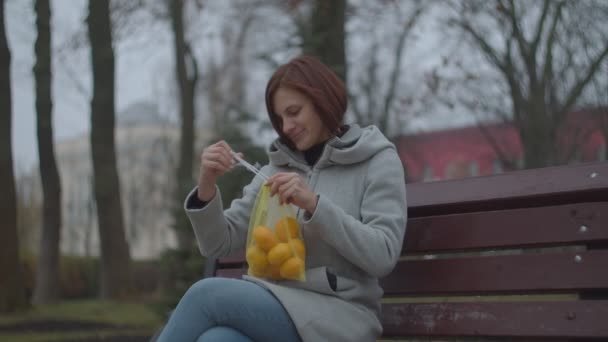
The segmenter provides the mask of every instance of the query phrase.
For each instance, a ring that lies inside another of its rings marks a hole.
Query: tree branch
[[[557,35],[557,26],[561,19],[561,15],[564,2],[560,2],[557,7],[555,11],[550,29],[547,40],[545,46],[545,58],[544,56],[545,63],[544,68],[542,74],[542,79],[541,83],[542,89],[546,89],[547,83],[553,80],[553,48]]]
[[[586,86],[592,79],[595,74],[608,54],[608,42],[604,47],[602,51],[595,61],[592,62],[587,71],[585,76],[576,83],[570,92],[565,102],[560,111],[560,116],[562,117],[568,113]]]
[[[541,39],[544,28],[544,25],[546,21],[547,15],[548,15],[551,1],[549,0],[544,0],[543,5],[543,6],[536,30],[536,32],[532,41],[532,51],[536,52]],[[560,5],[557,6],[561,6],[561,3]]]
[[[416,9],[407,22],[399,36],[395,52],[395,61],[393,71],[390,78],[388,91],[385,98],[380,125],[384,128],[383,132],[385,132],[388,127],[388,122],[390,113],[390,109],[395,95],[396,87],[401,71],[401,63],[405,42],[411,31],[425,8],[419,4]]]
[[[501,71],[506,72],[505,64],[499,58],[498,52],[488,44],[488,42],[482,38],[480,34],[473,29],[467,22],[460,22],[456,22],[460,27],[471,35],[476,43],[479,45],[486,56],[494,65],[498,67]]]
[[[518,46],[530,78],[531,87],[535,86],[537,82],[537,73],[535,59],[535,51],[531,50],[531,48],[528,42],[524,36],[520,28],[519,20],[515,12],[515,7],[514,0],[509,0],[510,8],[508,9],[508,13],[510,18],[513,34],[518,44]]]

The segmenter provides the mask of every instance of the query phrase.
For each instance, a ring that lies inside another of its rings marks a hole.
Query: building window
[[[469,176],[470,176],[474,177],[479,175],[479,165],[477,161],[471,161],[469,164]]]
[[[446,168],[445,175],[445,179],[459,179],[467,177],[470,175],[470,163],[465,161],[456,160],[449,163]]]
[[[492,166],[493,170],[493,174],[500,174],[504,172],[504,169],[502,161],[499,159],[495,159],[493,162]]]
[[[425,165],[423,170],[422,177],[422,181],[425,182],[432,181],[434,176],[433,175],[433,171],[432,166],[428,165]]]
[[[577,149],[569,162],[569,164],[574,165],[579,164],[582,160],[582,153],[581,149]]]

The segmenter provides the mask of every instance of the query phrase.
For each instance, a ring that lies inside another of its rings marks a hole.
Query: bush
[[[99,295],[99,283],[100,261],[98,257],[63,256],[60,259],[60,296],[64,299],[72,299],[95,298]],[[132,261],[132,273],[134,277],[134,283],[136,294],[149,294],[158,291],[160,272],[158,261]],[[27,255],[22,258],[22,267],[26,290],[29,299],[31,298],[35,286],[37,263],[37,257],[33,255]]]
[[[205,258],[201,256],[198,249],[184,250],[172,249],[164,252],[160,261],[161,276],[160,285],[167,309],[171,309],[175,307],[183,295],[190,286],[198,280],[202,279],[204,270]]]
[[[61,296],[66,299],[87,298],[91,298],[96,297],[99,292],[99,259],[91,257],[62,256],[60,260],[60,272]]]

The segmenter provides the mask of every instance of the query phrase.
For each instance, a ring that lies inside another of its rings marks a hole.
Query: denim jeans
[[[180,341],[195,342],[224,341],[229,342],[254,341],[258,342],[271,341],[299,342],[301,340],[291,319],[279,301],[266,289],[250,281],[224,278],[209,278],[199,281],[191,286],[180,301],[162,332],[158,341],[182,342]]]

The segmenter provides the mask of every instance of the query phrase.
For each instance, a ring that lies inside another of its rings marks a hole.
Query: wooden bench
[[[608,340],[608,162],[521,171],[495,176],[408,185],[408,222],[402,257],[392,273],[380,281],[385,292],[382,315],[384,330],[383,339],[417,340],[422,339],[495,340],[572,340],[587,339]],[[207,260],[206,276],[240,277],[244,271],[244,257],[240,254],[217,260]]]

